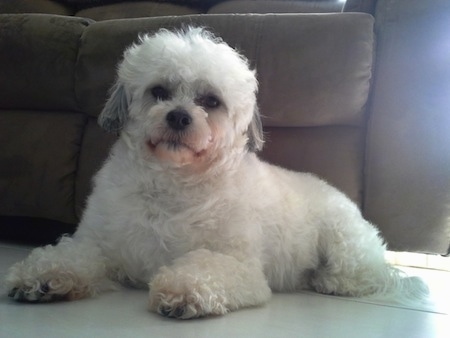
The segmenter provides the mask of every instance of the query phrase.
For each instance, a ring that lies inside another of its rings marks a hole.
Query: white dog
[[[94,189],[78,229],[72,238],[64,237],[57,245],[35,249],[26,260],[12,266],[6,280],[10,296],[19,301],[37,302],[88,297],[115,286],[115,281],[135,285],[149,286],[149,309],[169,317],[186,318],[221,314],[244,307],[261,305],[269,300],[272,291],[288,291],[312,289],[322,293],[348,296],[383,295],[407,298],[422,290],[424,286],[402,276],[384,261],[385,246],[376,228],[363,219],[356,205],[343,194],[311,174],[295,173],[260,161],[255,154],[263,145],[261,125],[256,105],[257,80],[246,59],[219,39],[202,29],[190,28],[176,34],[163,29],[153,36],[145,35],[125,52],[111,96],[99,118],[100,125],[110,131],[120,132],[120,137],[94,181]]]

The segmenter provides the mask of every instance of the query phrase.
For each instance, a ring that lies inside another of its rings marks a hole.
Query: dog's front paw
[[[99,290],[109,289],[110,285],[105,277],[105,267],[102,260],[98,256],[98,252],[91,245],[81,246],[74,245],[71,239],[66,238],[61,240],[57,246],[48,246],[33,250],[25,260],[14,265],[9,269],[5,282],[9,297],[22,302],[47,302],[59,300],[74,300],[93,295]]]
[[[214,302],[210,300],[207,300],[195,291],[183,293],[174,293],[166,291],[164,292],[159,292],[155,295],[152,295],[150,301],[150,308],[158,312],[160,315],[172,318],[183,319],[197,318],[209,315],[217,315],[224,314],[227,312],[225,307],[219,303],[213,304]],[[212,310],[215,306],[216,310]]]
[[[48,302],[69,299],[73,299],[80,298],[79,295],[75,290],[79,289],[76,285],[76,281],[73,275],[66,271],[61,271],[57,269],[50,269],[43,271],[38,271],[35,266],[27,264],[27,262],[21,262],[11,267],[6,277],[5,283],[8,289],[8,296],[19,302]]]
[[[166,268],[162,268],[159,274],[153,280],[150,285],[149,306],[150,310],[167,317],[182,319],[186,319],[202,317],[210,315],[222,315],[228,312],[224,291],[220,289],[217,284],[210,280],[204,280],[192,275],[180,275]]]
[[[51,289],[48,283],[42,283],[37,280],[33,284],[35,286],[30,286],[21,285],[17,287],[12,287],[8,292],[8,297],[12,298],[16,301],[21,302],[50,302],[64,299],[65,295],[61,294],[54,293]]]

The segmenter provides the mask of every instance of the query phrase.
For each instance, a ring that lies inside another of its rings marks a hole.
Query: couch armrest
[[[449,34],[450,30],[450,2],[446,0],[425,1],[417,0],[379,0],[377,6],[376,19],[377,45],[377,62],[368,134],[366,176],[365,215],[378,225],[394,250],[417,251],[447,254],[449,247],[450,237],[450,60]]]

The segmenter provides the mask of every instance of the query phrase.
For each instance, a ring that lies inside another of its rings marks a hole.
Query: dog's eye
[[[170,97],[169,91],[163,87],[161,86],[156,86],[151,89],[151,93],[153,97],[157,100],[162,100],[160,101],[168,100]]]
[[[201,97],[199,100],[199,104],[206,108],[211,108],[209,109],[216,108],[221,105],[221,103],[219,99],[216,96],[212,95],[208,95]]]

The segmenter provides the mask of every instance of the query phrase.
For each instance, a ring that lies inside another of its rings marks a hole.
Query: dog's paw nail
[[[169,317],[171,312],[171,308],[161,307],[158,309],[158,313],[161,315],[165,317]]]
[[[186,310],[184,306],[180,306],[175,308],[166,307],[162,306],[158,309],[158,313],[163,316],[165,317],[174,318],[180,319],[181,317],[182,319],[186,312]]]
[[[50,302],[64,299],[64,295],[50,294],[50,289],[49,285],[45,282],[38,290],[34,291],[23,289],[18,287],[11,289],[8,293],[8,297],[13,299],[18,302],[29,302],[33,303],[38,302]]]
[[[17,295],[18,289],[19,288],[15,288],[11,289],[8,293],[8,297],[13,298],[15,298],[16,293]]]
[[[23,302],[27,301],[26,294],[24,290],[18,288],[14,288],[9,294],[10,297],[14,299],[14,300],[19,302]]]
[[[47,294],[50,290],[50,288],[48,284],[46,283],[42,285],[39,291],[42,295],[43,295]]]
[[[184,316],[185,312],[185,307],[178,307],[173,311],[171,312],[173,312],[172,317],[177,318],[182,318]]]

